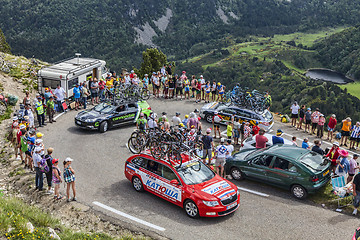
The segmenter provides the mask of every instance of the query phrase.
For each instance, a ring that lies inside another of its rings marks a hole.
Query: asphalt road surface
[[[75,110],[59,116],[56,123],[50,124],[40,130],[44,133],[45,147],[55,147],[54,157],[59,158],[61,163],[68,155],[75,160],[72,165],[76,173],[76,184],[78,200],[105,214],[147,231],[152,231],[167,238],[176,239],[284,239],[351,239],[355,229],[360,226],[358,218],[339,213],[316,206],[308,201],[299,201],[292,198],[289,192],[248,180],[234,183],[242,188],[240,206],[236,212],[228,216],[214,219],[208,218],[194,219],[188,218],[183,209],[157,197],[149,193],[139,193],[134,190],[131,183],[124,177],[124,162],[131,154],[126,147],[127,139],[135,127],[129,126],[110,130],[103,134],[96,131],[83,130],[75,126],[74,122]],[[154,111],[158,113],[165,111],[170,119],[177,112],[181,112],[181,117],[197,108],[201,108],[202,104],[196,104],[192,101],[179,101],[169,100],[165,101],[150,99],[149,103]],[[277,130],[280,126],[288,139],[293,135],[303,138],[304,134],[280,123],[276,123],[272,129]],[[209,126],[204,121],[203,126]]]

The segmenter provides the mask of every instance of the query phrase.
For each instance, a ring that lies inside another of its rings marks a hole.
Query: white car
[[[256,148],[256,143],[255,136],[253,136],[248,138],[244,141],[244,145],[241,149],[241,150],[245,149],[249,149]],[[273,135],[266,133],[263,135],[269,140],[266,144],[266,147],[272,146],[272,137]],[[288,140],[284,138],[284,144],[287,145],[294,145],[293,142]]]

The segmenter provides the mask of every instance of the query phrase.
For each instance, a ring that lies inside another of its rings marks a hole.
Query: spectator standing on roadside
[[[54,199],[59,200],[62,198],[59,191],[60,189],[60,183],[62,183],[61,172],[58,166],[58,163],[59,159],[53,159],[52,162],[52,182],[54,185]]]
[[[252,129],[250,128],[250,124],[249,122],[245,122],[244,129],[244,137],[243,141],[244,140],[251,136]]]
[[[259,134],[255,136],[256,146],[257,149],[266,148],[266,144],[268,141],[267,137],[265,135],[264,137],[265,131],[262,127],[259,131]]]
[[[239,121],[234,120],[233,126],[234,138],[234,144],[237,145],[239,144],[240,131],[240,127],[241,125]]]
[[[55,111],[54,108],[55,108],[55,104],[53,100],[53,96],[50,96],[50,97],[46,105],[47,105],[47,114],[49,117],[49,122],[52,123],[57,121],[53,119]]]
[[[211,86],[212,101],[214,102],[216,100],[217,90],[216,82],[214,80],[213,83]]]
[[[169,76],[169,98],[174,98],[174,93],[175,85],[174,78],[171,76]]]
[[[205,103],[209,103],[211,89],[210,82],[208,81],[205,86],[204,91],[205,89]]]
[[[305,128],[304,132],[310,133],[311,116],[312,115],[311,108],[307,108],[307,110],[305,114]]]
[[[199,78],[201,85],[201,93],[202,97],[201,95],[201,100],[205,100],[205,88],[206,82],[204,78],[203,79],[203,75],[200,75],[200,80]]]
[[[157,127],[158,126],[157,123],[156,117],[157,117],[156,113],[151,113],[148,120],[148,125],[150,129],[153,129]]]
[[[63,171],[64,177],[64,181],[65,181],[67,185],[66,192],[67,198],[67,202],[74,201],[78,200],[76,199],[75,180],[75,172],[71,166],[70,166],[73,160],[69,157],[67,157],[63,163],[64,167],[64,173]],[[70,187],[72,188],[73,196],[73,197],[71,200],[70,195]]]
[[[350,137],[351,120],[350,116],[349,118],[348,116],[346,119],[342,120],[341,138],[341,141],[340,146],[344,146],[343,145],[347,147],[347,143],[346,145],[349,135]]]
[[[360,171],[355,177],[353,181],[352,188],[353,186],[353,194],[354,198],[353,203],[354,208],[355,208],[352,214],[355,215],[356,215],[358,210],[357,210],[359,206],[360,202]]]
[[[196,117],[196,114],[193,112],[190,113],[190,118],[187,123],[187,128],[190,129],[191,129],[191,126],[195,126],[195,129],[199,129],[199,121]]]
[[[354,153],[353,158],[350,159],[349,164],[349,170],[348,174],[347,183],[350,183],[352,181],[354,176],[356,172],[356,169],[360,169],[359,168],[358,164],[356,160],[358,159],[358,155]]]
[[[60,85],[61,84],[58,84],[56,89],[54,90],[54,94],[56,98],[57,102],[58,110],[59,112],[63,112],[65,111],[62,105],[62,103],[64,100],[66,96],[66,92],[65,91]]]
[[[219,138],[221,138],[220,125],[220,124],[223,120],[221,116],[219,115],[217,111],[216,112],[215,110],[214,115],[212,119],[213,126],[215,135],[214,134],[214,138],[217,138],[217,132],[219,136]]]
[[[299,110],[300,108],[297,102],[295,101],[291,107],[290,107],[292,115],[291,116],[292,121],[291,124],[292,127],[296,127],[296,124],[298,117]]]
[[[178,95],[180,95],[180,100],[182,100],[183,92],[183,88],[184,80],[187,79],[186,73],[187,72],[183,71],[181,76],[179,77],[181,78],[177,78],[177,75],[174,76],[176,76],[175,80],[176,90],[176,100],[178,100]]]
[[[143,88],[148,89],[149,81],[148,74],[145,74],[143,80],[142,79],[143,87]]]
[[[52,161],[53,159],[52,154],[54,150],[53,148],[48,148],[47,151],[47,155],[45,155],[46,162],[49,169],[49,171],[45,173],[48,186],[48,190],[47,193],[50,194],[54,192],[52,190],[51,192],[52,182]]]
[[[317,137],[321,139],[322,139],[323,136],[324,126],[326,120],[323,114],[320,114],[319,121],[318,119],[317,132]]]
[[[45,122],[45,114],[42,101],[41,97],[37,97],[38,101],[36,102],[35,107],[37,115],[38,123],[39,123],[39,127],[45,126],[46,125]]]
[[[254,136],[258,134],[260,129],[261,128],[257,125],[259,124],[257,120],[254,126],[253,124],[252,130],[253,134],[253,136]]]
[[[196,90],[197,80],[195,75],[192,75],[191,84],[192,96],[190,97],[195,98],[196,94]]]
[[[334,142],[332,147],[325,157],[329,158],[331,161],[331,169],[333,172],[334,175],[335,173],[336,167],[337,165],[336,160],[338,159],[339,155],[339,144],[338,142]]]
[[[299,118],[300,116],[297,130],[302,130],[302,124],[305,120],[305,115],[306,111],[305,109],[305,105],[302,105],[299,113]]]
[[[211,164],[212,153],[212,149],[214,149],[214,144],[213,139],[211,136],[211,128],[208,128],[206,131],[206,135],[202,137],[203,145],[203,161],[205,165],[206,163],[206,158],[208,158],[208,162],[207,165],[210,166]]]
[[[190,82],[186,77],[184,80],[184,99],[190,99]]]
[[[356,124],[351,128],[350,143],[349,149],[351,149],[356,150],[355,145],[355,143],[359,144],[360,126],[360,122],[356,122]]]
[[[180,126],[178,125],[182,122],[180,116],[179,118],[180,114],[179,112],[176,112],[175,116],[173,116],[172,120],[173,126]]]
[[[224,168],[225,160],[227,149],[227,147],[223,144],[225,143],[225,139],[223,138],[221,138],[221,142],[220,145],[218,145],[215,151],[216,157],[215,165],[216,167],[216,173],[221,177],[225,176],[224,175]]]
[[[30,94],[28,90],[26,90],[25,95],[26,95],[23,100],[23,105],[26,105],[31,103],[31,101]]]
[[[314,140],[314,145],[311,150],[318,153],[323,156],[324,154],[324,152],[321,148],[321,144],[320,140]]]
[[[310,147],[308,143],[308,138],[304,138],[304,139],[302,143],[302,148],[306,149],[310,149]]]
[[[335,129],[337,122],[335,113],[334,115],[333,113],[329,120],[328,127],[328,135],[327,140],[328,140],[332,141],[334,129]]]
[[[42,148],[40,147],[36,147],[34,150],[33,156],[32,156],[35,169],[36,174],[35,179],[35,185],[37,190],[42,191],[43,189],[43,172],[41,172],[39,167],[39,163],[42,159],[41,155],[40,154],[42,150]]]
[[[33,110],[30,104],[26,104],[28,105],[25,105],[25,111],[24,115],[29,117],[29,128],[35,128],[34,119],[34,115]]]
[[[318,121],[319,123],[319,118],[321,113],[320,113],[318,108],[316,108],[315,113],[314,111],[311,115],[311,120],[312,126],[311,133],[314,134],[315,134],[315,130],[317,129]]]
[[[87,99],[89,95],[90,97],[90,94],[85,84],[84,84],[82,88],[81,95],[82,93],[82,100],[84,107],[84,109],[86,109],[87,103]],[[101,94],[100,95],[100,101],[102,101]],[[99,85],[99,91],[101,91],[100,88],[100,82]]]
[[[201,102],[201,80],[199,80],[201,79],[197,80],[196,89],[196,101],[194,102],[198,103]]]
[[[231,122],[227,122],[227,138],[231,140],[233,131],[232,124]]]
[[[106,84],[104,80],[102,79],[101,78],[98,84],[99,88],[99,93],[100,101],[104,101],[105,99],[105,88]],[[86,104],[84,104],[84,109],[86,109]],[[91,87],[91,83],[90,81],[90,86],[88,87]]]
[[[229,139],[227,141],[227,146],[226,144],[227,149],[226,156],[225,158],[227,159],[231,157],[232,155],[233,150],[234,152],[234,147],[231,143],[233,142]]]
[[[94,105],[94,103],[99,103],[99,99],[98,94],[99,90],[99,86],[96,78],[94,78],[92,82],[90,84],[90,89],[92,101],[92,105]]]

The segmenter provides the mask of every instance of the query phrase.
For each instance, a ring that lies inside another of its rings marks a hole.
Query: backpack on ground
[[[335,139],[341,139],[341,133],[339,132],[335,135]]]

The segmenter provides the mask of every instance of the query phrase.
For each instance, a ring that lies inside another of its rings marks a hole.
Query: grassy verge
[[[344,89],[346,88],[348,93],[349,93],[354,96],[360,99],[360,82],[353,82],[355,83],[350,83],[343,85],[337,85],[341,88]]]
[[[12,108],[12,106],[8,105],[6,110],[5,113],[6,114],[1,115],[0,118],[0,124],[3,120],[8,119],[10,118],[13,111]]]
[[[59,220],[46,213],[37,207],[31,206],[16,198],[11,198],[0,196],[0,238],[4,237],[8,239],[51,239],[48,227],[60,230],[59,237],[64,240],[74,240],[85,239],[89,240],[102,239],[109,240],[115,238],[103,233],[96,233],[74,232],[71,229],[63,227]],[[124,236],[120,236],[115,239],[134,239],[135,237],[131,235]],[[30,233],[26,225],[30,222],[34,227],[34,231]]]

